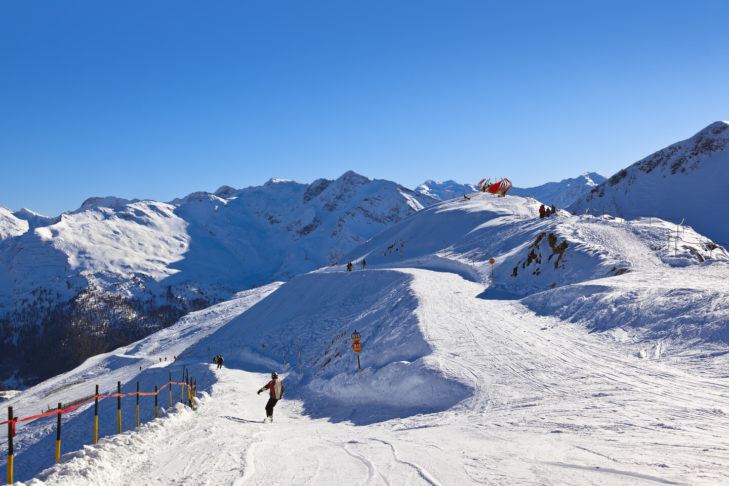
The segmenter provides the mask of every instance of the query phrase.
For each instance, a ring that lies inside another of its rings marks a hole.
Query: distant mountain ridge
[[[81,358],[141,337],[170,324],[181,315],[230,297],[235,292],[339,262],[343,255],[384,228],[437,201],[386,180],[372,180],[350,171],[335,180],[318,179],[309,185],[275,178],[261,186],[239,189],[223,186],[214,193],[197,192],[171,202],[129,200],[111,197],[88,198],[79,209],[50,219],[25,210],[14,212],[0,207],[0,323],[4,345],[15,350],[0,358],[0,376],[43,350],[45,341],[67,341],[71,367]],[[59,370],[34,370],[40,376]]]
[[[453,180],[449,180],[442,182],[437,182],[433,180],[428,180],[414,188],[415,191],[441,201],[449,200],[467,194],[478,191],[477,185],[472,184],[462,184]]]
[[[570,205],[575,201],[586,194],[599,184],[608,179],[595,172],[586,172],[575,178],[564,179],[558,182],[550,182],[539,186],[528,188],[513,187],[508,194],[525,197],[532,197],[541,202],[550,205],[554,204],[559,208],[564,208]]]
[[[554,204],[560,208],[566,207],[587,193],[600,183],[606,180],[606,178],[594,172],[587,172],[575,178],[565,179],[559,182],[550,182],[536,187],[526,188],[513,187],[508,194],[526,197],[532,197],[543,203],[550,205]],[[444,201],[467,194],[478,191],[478,186],[471,184],[463,184],[450,180],[441,183],[432,180],[428,180],[415,188],[416,191],[439,200]]]
[[[642,216],[656,216],[677,222],[681,221],[717,242],[729,244],[729,217],[725,208],[727,185],[729,181],[729,122],[719,121],[711,124],[690,138],[671,145],[644,158],[617,173],[572,204],[568,209],[573,212],[602,211],[631,218]]]

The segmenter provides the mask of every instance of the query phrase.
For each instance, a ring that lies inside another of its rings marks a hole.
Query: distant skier
[[[551,212],[550,208],[546,208],[545,215],[546,217],[550,217],[551,213]]]
[[[551,207],[551,214],[556,215],[557,211],[557,209],[555,205],[553,204]]]
[[[270,397],[265,407],[267,416],[264,422],[267,420],[272,423],[273,419],[273,409],[278,401],[282,398],[285,388],[282,381],[278,377],[277,373],[273,372],[271,375],[271,381],[262,388],[258,390],[257,394],[259,394],[265,390],[270,390]]]
[[[222,355],[218,355],[217,366],[218,369],[222,368],[224,360],[223,359]]]
[[[353,267],[351,260],[350,263],[349,261],[346,267],[348,272],[351,272]]]
[[[366,259],[363,259],[362,262],[362,270],[365,270],[366,268],[367,263]]]
[[[542,204],[539,209],[539,215],[540,219],[545,217],[545,206]]]

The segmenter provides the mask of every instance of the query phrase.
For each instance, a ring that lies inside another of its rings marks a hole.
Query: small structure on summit
[[[501,197],[505,196],[508,191],[512,186],[512,184],[510,180],[505,177],[491,185],[490,179],[483,178],[478,185],[480,192],[488,192],[494,194],[496,194]]]

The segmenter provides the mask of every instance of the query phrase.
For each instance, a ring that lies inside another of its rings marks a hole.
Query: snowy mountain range
[[[223,186],[214,193],[200,192],[167,203],[106,197],[87,199],[78,210],[55,217],[42,216],[28,210],[12,211],[0,207],[0,330],[6,352],[0,357],[0,378],[8,383],[30,382],[74,366],[87,357],[130,342],[170,325],[183,315],[228,298],[237,292],[359,257],[357,247],[379,234],[388,240],[386,250],[371,253],[372,261],[409,251],[433,239],[424,233],[416,239],[392,233],[394,224],[405,220],[427,207],[440,214],[438,199],[453,199],[476,189],[470,184],[425,182],[415,192],[390,181],[372,180],[349,171],[334,181],[319,179],[308,185],[274,178],[262,186],[239,189]],[[688,140],[662,150],[595,186],[603,178],[595,173],[527,189],[512,188],[509,197],[523,193],[539,201],[564,207],[570,199],[581,197],[571,208],[583,214],[586,209],[603,215],[598,203],[611,215],[652,214],[673,221],[682,216],[698,233],[694,234],[687,228],[652,239],[652,246],[665,252],[669,244],[676,252],[683,248],[706,261],[721,249],[701,235],[723,240],[727,226],[720,206],[696,199],[696,194],[718,198],[727,165],[727,122],[716,122]],[[498,285],[491,290],[519,296],[574,284],[572,280],[630,271],[617,255],[607,269],[603,264],[589,265],[554,275],[541,266],[543,259],[563,266],[562,247],[570,234],[540,232],[517,244],[508,261],[518,285]],[[523,232],[505,222],[501,229],[487,236],[511,244],[510,235]],[[508,210],[529,220],[530,203],[520,203]],[[62,344],[59,358],[52,362],[32,359],[48,351],[58,352],[57,343]],[[584,254],[607,251],[602,246],[586,242]],[[446,234],[436,245],[451,246],[454,235]],[[429,233],[433,219],[418,230]],[[471,258],[479,256],[475,245]],[[448,217],[458,214],[444,210]]]
[[[443,182],[437,182],[433,180],[428,180],[414,188],[415,191],[441,201],[445,201],[478,191],[477,185],[472,184],[462,184],[452,180],[448,180]]]
[[[568,206],[586,194],[606,179],[602,176],[594,172],[586,172],[578,177],[566,179],[559,182],[550,182],[539,186],[527,188],[521,188],[514,186],[508,194],[526,197],[532,197],[541,202],[550,205],[554,204],[560,209]],[[451,180],[440,183],[429,179],[415,188],[416,191],[442,201],[448,200],[478,191],[477,186],[472,184],[462,184]]]
[[[78,210],[49,219],[25,210],[14,212],[0,207],[0,322],[4,344],[16,350],[0,359],[5,379],[15,363],[38,362],[24,359],[61,340],[71,356],[59,360],[66,368],[82,358],[141,337],[174,322],[180,315],[232,296],[234,292],[339,262],[344,254],[383,229],[436,201],[386,180],[370,180],[351,171],[334,180],[319,179],[308,185],[274,178],[261,186],[237,189],[225,186],[213,193],[198,192],[168,203],[112,198],[88,198]],[[45,376],[55,370],[34,369],[36,376]]]
[[[537,200],[550,206],[554,204],[558,208],[565,208],[590,191],[597,185],[606,180],[606,178],[594,172],[587,172],[577,177],[565,179],[558,182],[550,182],[539,186],[528,188],[513,187],[509,192],[509,194],[526,197],[532,197]]]
[[[720,243],[729,243],[729,216],[725,206],[727,185],[729,181],[729,122],[719,121],[711,124],[690,138],[671,145],[644,158],[617,173],[572,204],[568,209],[581,214],[586,211],[611,214],[632,219],[643,217],[658,217],[689,226]]]
[[[179,403],[180,386],[160,394],[161,418],[153,417],[152,397],[141,397],[141,427],[135,427],[134,396],[122,399],[122,434],[116,435],[116,400],[100,402],[100,444],[89,446],[94,414],[93,401],[63,416],[62,459],[53,467],[56,416],[19,423],[16,439],[16,479],[35,485],[254,483],[279,484],[349,484],[355,477],[368,484],[555,484],[580,485],[665,484],[725,484],[729,479],[727,366],[729,362],[729,253],[687,227],[677,236],[674,224],[660,219],[630,220],[561,210],[552,218],[538,218],[538,200],[481,193],[428,206],[397,222],[343,256],[358,264],[351,273],[342,265],[329,266],[237,294],[230,299],[185,316],[175,324],[127,346],[90,358],[78,367],[31,387],[6,402],[23,418],[58,402],[70,404],[99,387],[102,393],[115,391],[118,380],[124,393],[147,392],[188,370],[201,389],[196,411]],[[268,380],[273,369],[283,377],[287,389],[271,424],[261,424],[265,399],[254,392]],[[356,329],[361,335],[362,353],[352,352],[350,336]],[[226,366],[216,369],[209,358],[222,352]],[[6,443],[0,442],[0,467],[6,456]]]

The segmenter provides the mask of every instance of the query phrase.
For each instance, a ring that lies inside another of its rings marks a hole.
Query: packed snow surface
[[[134,431],[134,398],[123,401],[123,434],[115,435],[115,400],[101,402],[101,442],[89,446],[93,416],[92,404],[64,417],[61,461],[53,467],[55,417],[19,424],[16,439],[16,478],[28,485],[157,484],[541,484],[606,485],[641,484],[726,484],[729,480],[729,392],[727,330],[729,319],[729,255],[689,228],[679,228],[681,239],[673,239],[677,226],[657,219],[629,221],[559,212],[557,217],[538,219],[539,200],[478,194],[468,200],[455,200],[426,208],[371,239],[349,255],[355,266],[351,273],[340,264],[236,295],[233,299],[191,314],[173,326],[111,353],[92,358],[76,369],[35,386],[6,402],[22,417],[93,393],[95,383],[108,393],[121,380],[124,392],[135,391],[137,379],[143,392],[180,377],[185,365],[202,390],[196,410],[170,403],[166,389],[160,397],[162,417],[152,420],[152,398],[142,397],[142,427]],[[270,425],[262,423],[266,398],[255,394],[273,370],[281,374],[287,389]],[[349,336],[355,329],[362,334],[361,376]],[[217,370],[210,358],[221,352],[225,366]],[[172,401],[179,401],[180,387],[174,387]]]

